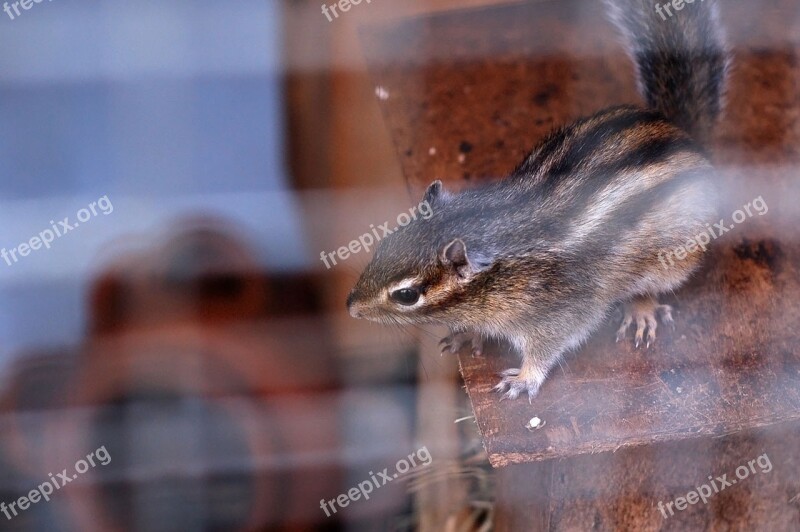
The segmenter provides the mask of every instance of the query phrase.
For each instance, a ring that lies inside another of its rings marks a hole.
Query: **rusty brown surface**
[[[611,31],[576,33],[575,20],[581,19],[587,25],[604,24],[601,10],[592,2],[546,3],[471,9],[400,21],[362,30],[362,39],[375,84],[386,91],[382,104],[405,177],[416,192],[438,177],[455,185],[506,176],[554,125],[589,114],[605,106],[636,100],[632,68]]]
[[[789,0],[771,0],[757,4],[722,1],[723,18],[735,55],[726,115],[713,150],[725,199],[720,212],[729,221],[732,212],[760,195],[769,206],[768,214],[750,218],[718,240],[704,267],[687,286],[663,300],[675,306],[676,331],[661,330],[656,345],[649,350],[634,350],[632,345],[613,342],[614,315],[580,351],[569,354],[530,405],[524,398],[509,403],[490,392],[500,370],[519,365],[506,346],[493,346],[482,359],[461,357],[462,371],[493,466],[612,450],[649,443],[726,434],[800,418],[800,361],[797,326],[800,322],[797,230],[799,219],[796,161],[798,157],[798,66],[795,30],[800,24],[800,8]],[[631,65],[596,2],[568,0],[457,11],[405,21],[393,21],[361,32],[376,87],[383,89],[382,105],[406,178],[415,194],[433,179],[442,178],[452,189],[508,174],[550,128],[613,104],[638,102]],[[543,428],[530,433],[524,426],[535,415],[547,422]]]
[[[516,465],[498,470],[498,505],[494,531],[499,532],[531,530],[695,531],[749,530],[796,531],[800,522],[800,480],[796,474],[800,448],[796,443],[800,430],[795,422],[742,433],[727,437],[696,439],[644,446],[597,455],[581,455],[568,460],[551,460]],[[708,495],[705,501],[679,507],[667,505],[700,487]],[[725,474],[727,486],[715,480]],[[717,492],[709,481],[709,475],[715,481]],[[739,470],[741,478],[735,472],[743,465],[748,471]]]

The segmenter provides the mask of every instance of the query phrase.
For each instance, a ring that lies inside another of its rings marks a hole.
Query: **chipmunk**
[[[658,254],[682,245],[706,228],[716,212],[714,171],[703,149],[720,114],[728,62],[714,0],[696,2],[664,21],[646,0],[604,0],[635,62],[639,86],[648,107],[627,106],[614,107],[555,130],[542,140],[510,176],[486,186],[456,193],[445,191],[440,180],[432,183],[423,196],[434,212],[427,220],[418,220],[383,240],[346,300],[351,316],[393,324],[439,323],[449,326],[452,334],[443,340],[444,350],[456,352],[468,345],[478,355],[486,338],[505,339],[521,354],[521,367],[504,371],[495,390],[511,400],[523,392],[534,398],[548,373],[564,353],[583,343],[618,303],[623,305],[623,319],[617,333],[617,342],[635,324],[635,345],[654,342],[659,321],[673,322],[670,306],[658,304],[657,295],[679,288],[699,265],[705,248],[692,247],[685,258],[665,265]]]

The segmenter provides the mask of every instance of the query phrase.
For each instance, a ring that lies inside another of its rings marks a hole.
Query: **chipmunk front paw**
[[[655,340],[659,316],[662,323],[675,325],[671,314],[672,308],[668,305],[660,305],[656,299],[649,297],[637,297],[633,301],[623,304],[623,319],[616,336],[617,343],[624,339],[629,326],[635,323],[636,329],[634,340],[636,349],[644,340],[647,349]]]
[[[454,332],[440,341],[440,345],[442,345],[442,353],[449,351],[455,354],[459,353],[464,346],[469,346],[471,355],[477,357],[482,355],[483,341],[482,337],[478,334],[473,332]]]
[[[528,393],[529,402],[535,397],[541,384],[540,380],[533,378],[525,378],[520,369],[512,368],[499,373],[502,377],[501,381],[492,389],[493,391],[503,394],[501,401],[505,399],[516,399],[523,391]]]

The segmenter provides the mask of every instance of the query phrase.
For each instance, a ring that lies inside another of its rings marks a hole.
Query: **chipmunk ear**
[[[425,202],[432,206],[438,201],[445,198],[447,194],[444,190],[441,180],[436,180],[430,184],[425,193],[423,197],[423,202]]]
[[[484,270],[491,262],[481,257],[479,261],[474,259],[479,258],[473,254],[468,253],[466,245],[460,238],[456,238],[444,247],[442,251],[441,258],[443,264],[453,269],[456,275],[463,280],[468,280],[476,274]]]

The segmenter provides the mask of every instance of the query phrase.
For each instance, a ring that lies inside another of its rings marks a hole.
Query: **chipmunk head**
[[[452,233],[454,225],[447,214],[449,195],[442,190],[442,182],[436,181],[428,187],[423,200],[433,210],[433,215],[427,219],[416,220],[382,240],[373,258],[360,277],[347,300],[348,310],[353,317],[386,323],[449,322],[459,315],[459,301],[467,305],[466,288],[492,263],[485,255],[470,249],[465,240]]]

